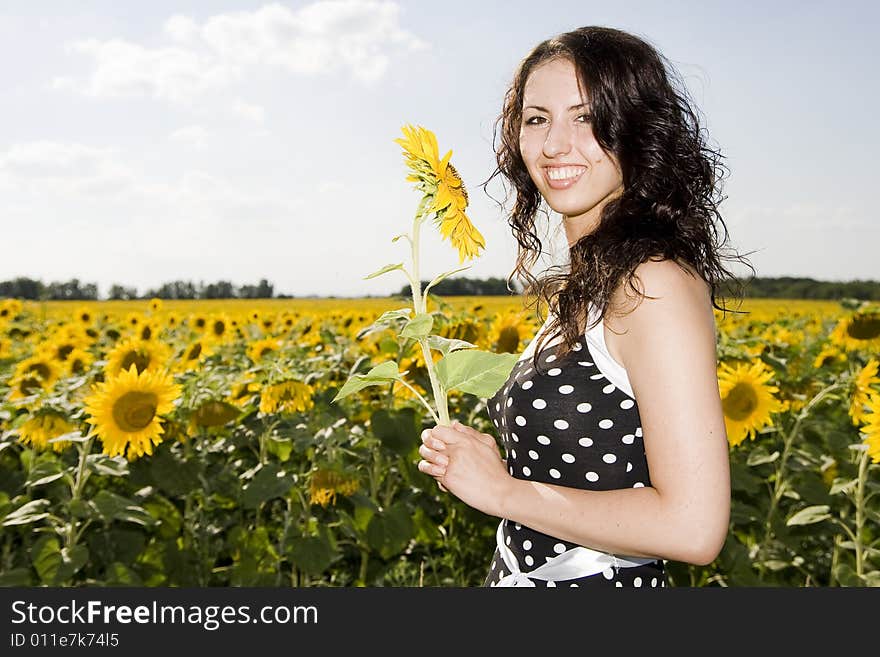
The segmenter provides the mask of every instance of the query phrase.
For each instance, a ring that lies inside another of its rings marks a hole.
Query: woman
[[[718,218],[716,188],[720,154],[704,147],[697,120],[683,92],[672,87],[673,70],[650,44],[622,31],[601,27],[585,27],[542,42],[523,60],[505,97],[497,170],[516,188],[516,199],[509,221],[520,246],[515,271],[529,280],[532,291],[548,306],[547,320],[487,407],[508,455],[504,462],[494,437],[457,422],[423,431],[419,469],[470,506],[501,519],[496,536],[497,545],[484,586],[666,586],[665,560],[709,565],[719,554],[728,532],[730,493],[728,447],[716,371],[715,293],[718,281],[729,273],[721,266],[713,221]],[[536,280],[527,272],[542,250],[533,228],[541,199],[562,217],[569,248],[568,270]]]

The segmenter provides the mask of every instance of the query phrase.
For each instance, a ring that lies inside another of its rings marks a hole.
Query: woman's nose
[[[571,147],[572,133],[570,127],[563,122],[555,122],[550,125],[544,144],[543,150],[546,157],[551,158],[561,153],[566,153],[570,151]]]

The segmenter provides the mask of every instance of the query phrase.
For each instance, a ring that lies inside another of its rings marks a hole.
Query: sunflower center
[[[262,347],[259,353],[259,357],[261,358],[267,355],[267,354],[271,354],[275,350],[270,347]]]
[[[198,358],[202,351],[202,347],[201,343],[197,343],[191,347],[187,354],[187,360],[194,360]]]
[[[71,362],[71,371],[75,374],[82,374],[85,370],[85,364],[81,359],[77,358]]]
[[[50,376],[51,372],[49,368],[46,364],[42,363],[34,363],[27,368],[26,372],[35,374],[42,379],[47,380]]]
[[[505,326],[500,330],[497,345],[497,351],[504,353],[514,353],[518,350],[520,338],[518,329],[514,326]]]
[[[737,383],[730,391],[722,403],[724,414],[728,417],[736,421],[743,421],[749,418],[758,406],[758,399],[754,389],[751,385],[744,383]]]
[[[41,388],[39,380],[32,377],[28,377],[21,380],[19,384],[19,390],[23,395],[28,396]]]
[[[133,350],[128,352],[122,360],[121,369],[127,372],[133,363],[136,367],[138,374],[142,373],[150,364],[150,357],[137,351]]]
[[[138,391],[128,391],[114,403],[112,412],[115,423],[124,432],[137,432],[147,427],[154,418],[158,402],[157,398],[154,393]]]
[[[213,332],[215,336],[221,337],[225,332],[226,327],[224,322],[218,320],[213,323]]]
[[[151,339],[152,335],[152,330],[150,326],[144,326],[141,332],[141,337],[142,339],[147,340]]]
[[[73,351],[74,347],[72,344],[65,344],[60,346],[57,352],[60,360],[66,360],[70,353]]]
[[[862,314],[854,317],[848,328],[848,335],[854,339],[861,340],[871,340],[880,337],[880,314]]]

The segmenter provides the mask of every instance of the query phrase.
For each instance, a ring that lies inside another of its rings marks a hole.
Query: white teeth
[[[585,167],[564,167],[562,168],[548,168],[548,177],[552,180],[562,180],[575,178],[581,174],[585,169]]]

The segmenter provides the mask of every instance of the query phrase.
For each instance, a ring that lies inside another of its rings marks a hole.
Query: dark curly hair
[[[713,307],[727,311],[716,303],[716,293],[721,279],[737,280],[722,265],[714,219],[728,232],[718,211],[721,181],[726,170],[720,152],[707,147],[684,83],[676,90],[671,81],[681,82],[678,73],[652,45],[626,32],[607,27],[587,26],[553,37],[537,45],[520,64],[505,95],[502,112],[495,124],[495,138],[501,123],[501,143],[495,146],[498,166],[483,188],[499,173],[514,186],[516,199],[508,220],[519,245],[516,267],[507,280],[508,290],[515,275],[528,282],[523,291],[524,299],[536,294],[535,305],[545,303],[554,316],[544,337],[563,335],[562,352],[569,353],[585,329],[590,302],[600,313],[593,327],[605,318],[612,295],[622,280],[639,295],[633,283],[636,268],[649,258],[688,263],[710,286]],[[542,253],[542,243],[533,229],[542,198],[524,163],[519,146],[524,88],[530,73],[540,65],[559,58],[569,59],[577,70],[579,88],[590,105],[593,135],[603,150],[616,156],[622,171],[623,193],[605,204],[597,227],[569,247],[570,265],[568,273],[548,273],[538,280],[528,271]],[[539,350],[534,353],[535,369]]]

